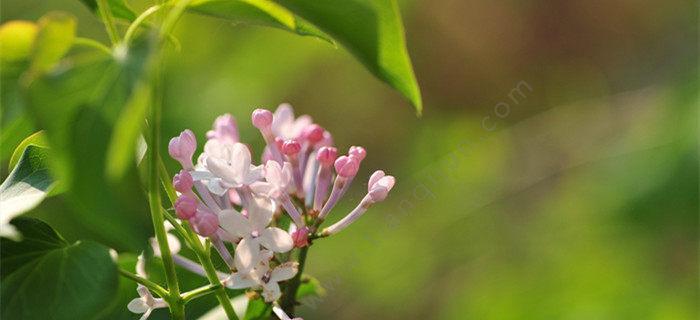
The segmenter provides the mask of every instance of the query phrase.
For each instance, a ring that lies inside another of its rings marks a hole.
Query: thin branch
[[[167,299],[169,298],[169,294],[167,290],[159,285],[147,279],[127,271],[121,268],[118,269],[121,276],[125,277],[134,281],[146,287],[155,293],[162,298]]]

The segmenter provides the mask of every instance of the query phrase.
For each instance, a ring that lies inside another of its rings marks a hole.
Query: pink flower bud
[[[366,157],[366,151],[363,147],[357,146],[351,146],[348,152],[349,156],[357,158],[360,162],[361,161]]]
[[[213,130],[207,131],[207,139],[219,139],[227,141],[232,143],[239,142],[239,138],[238,129],[236,124],[235,119],[232,115],[227,113],[216,118],[213,125]]]
[[[359,160],[353,157],[343,156],[337,158],[334,164],[337,175],[343,177],[349,178],[354,176],[357,172],[359,168]]]
[[[309,228],[305,226],[295,231],[291,234],[294,244],[294,246],[298,248],[304,247],[308,245],[309,244],[308,239]]]
[[[219,227],[219,221],[217,216],[213,213],[200,211],[191,221],[193,227],[196,233],[202,236],[207,237],[212,235],[216,233]]]
[[[283,146],[285,141],[280,137],[275,137],[274,140],[275,145],[279,151],[280,150],[284,147]]]
[[[193,179],[190,173],[183,169],[177,174],[173,178],[173,183],[174,187],[177,191],[181,193],[185,193],[191,191],[193,184]]]
[[[271,126],[273,119],[273,114],[269,110],[263,109],[255,109],[252,114],[252,122],[255,127],[261,130],[268,128]]]
[[[184,194],[179,196],[175,201],[174,205],[177,215],[180,219],[187,220],[191,219],[196,213],[198,204],[196,199],[188,195]]]
[[[301,149],[301,145],[298,141],[291,139],[293,140],[288,140],[283,143],[281,149],[282,153],[288,156],[291,156],[297,154]]]
[[[382,170],[376,170],[372,175],[369,180],[368,185],[368,194],[373,202],[379,202],[385,200],[389,192],[393,187],[395,183],[395,178],[392,176],[387,176]]]
[[[192,157],[196,149],[197,145],[196,139],[192,131],[188,129],[186,129],[177,137],[172,138],[169,143],[168,147],[168,151],[171,157],[176,160],[181,164],[183,168],[189,169],[193,167],[192,162]]]
[[[322,165],[327,166],[333,164],[337,157],[337,149],[333,147],[322,147],[318,150],[317,155],[317,159]]]
[[[311,143],[314,144],[320,141],[324,138],[324,135],[325,129],[320,126],[316,124],[310,124],[304,128],[303,133],[302,131],[302,136],[306,139]]]

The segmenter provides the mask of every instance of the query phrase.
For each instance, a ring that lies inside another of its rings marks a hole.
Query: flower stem
[[[97,0],[98,9],[102,20],[105,25],[110,40],[113,45],[117,44],[119,41],[119,36],[116,28],[114,23],[114,19],[112,15],[111,10],[108,5],[107,0]]]
[[[181,295],[183,301],[186,303],[192,300],[215,292],[222,287],[222,284],[211,284],[194,289],[190,291],[186,292]]]
[[[299,287],[301,282],[301,278],[305,264],[308,252],[309,246],[305,246],[300,249],[298,260],[299,265],[297,274],[290,280],[286,287],[284,291],[283,297],[281,298],[280,305],[286,313],[287,312],[291,316],[293,316],[295,307],[297,303],[296,298],[296,293]]]
[[[118,270],[121,275],[138,283],[146,287],[155,293],[162,298],[168,298],[169,296],[168,291],[164,288],[157,284],[147,279],[127,271],[123,269],[119,268]]]

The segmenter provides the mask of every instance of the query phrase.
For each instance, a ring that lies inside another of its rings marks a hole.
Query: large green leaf
[[[138,251],[146,244],[149,236],[147,205],[137,174],[135,162],[129,162],[122,179],[109,179],[106,174],[107,155],[116,121],[130,97],[134,86],[140,79],[149,47],[146,41],[136,41],[131,49],[123,55],[108,55],[98,51],[92,51],[66,59],[62,67],[33,79],[27,89],[27,106],[37,125],[43,128],[53,152],[50,164],[55,177],[67,190],[66,196],[74,210],[72,218],[94,232],[90,237],[105,243],[114,248]],[[124,144],[123,148],[133,148],[134,143]],[[140,121],[131,124],[135,126],[141,126]]]
[[[74,18],[66,13],[58,12],[52,12],[43,16],[38,22],[39,30],[33,45],[31,68],[36,71],[44,71],[49,69],[57,63],[68,51],[71,47],[75,38],[76,26],[76,22]]]
[[[422,110],[422,102],[420,92],[407,51],[403,26],[397,4],[394,0],[274,0],[295,14],[310,22],[342,44],[375,75],[402,93],[414,106],[419,114]]]
[[[20,235],[9,223],[13,218],[35,207],[42,201],[53,186],[54,182],[49,173],[47,158],[47,149],[38,146],[29,145],[24,150],[17,165],[11,172],[7,178],[0,186],[0,236],[19,239]]]
[[[193,12],[199,13],[230,20],[239,23],[268,26],[282,29],[302,35],[314,36],[325,41],[333,43],[333,40],[327,35],[314,26],[295,15],[285,8],[269,0],[193,0],[189,5],[188,9]]]
[[[4,319],[53,319],[57,320],[94,319],[114,300],[118,287],[118,275],[116,266],[110,256],[108,248],[90,241],[80,241],[70,245],[48,225],[36,219],[19,218],[14,220],[15,225],[24,235],[24,239],[21,243],[4,239],[0,240],[0,244],[3,254],[1,259],[3,276],[0,294],[0,316]]]
[[[11,171],[17,164],[28,146],[32,145],[41,147],[48,148],[48,143],[46,139],[45,135],[43,131],[38,131],[28,136],[20,142],[11,154],[10,160],[8,166]]]
[[[124,19],[129,21],[133,21],[136,17],[136,15],[132,9],[126,4],[124,0],[107,0],[107,3],[111,12],[114,17]],[[94,14],[99,14],[97,0],[80,0],[83,4],[87,6]]]

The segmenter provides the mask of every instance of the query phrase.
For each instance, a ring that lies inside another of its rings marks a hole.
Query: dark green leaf
[[[325,295],[325,289],[321,285],[320,281],[315,278],[305,274],[302,282],[297,290],[296,297],[297,300],[300,301],[305,298],[312,297],[321,297]]]
[[[136,15],[132,9],[122,0],[107,0],[110,9],[114,17],[124,19],[129,21],[133,21],[136,17]],[[98,14],[97,0],[80,0],[83,4],[87,6],[93,13]]]
[[[410,59],[406,48],[404,30],[398,8],[394,0],[274,0],[295,14],[310,22],[342,44],[370,70],[375,75],[399,91],[412,103],[419,115],[422,110],[422,103],[420,91],[416,81]]]
[[[11,172],[4,182],[0,186],[0,236],[9,237],[16,239],[20,236],[12,226],[8,224],[11,219],[37,206],[46,196],[54,184],[54,182],[49,173],[47,158],[47,153],[48,149],[30,145],[24,151],[17,165]]]
[[[285,8],[269,0],[193,0],[188,7],[191,11],[216,17],[227,19],[239,23],[268,26],[283,29],[301,35],[313,36],[333,44],[333,40],[327,35],[309,23],[295,15]]]
[[[118,277],[116,265],[111,259],[108,248],[90,241],[80,241],[70,245],[46,224],[38,220],[21,218],[16,225],[25,236],[25,241],[19,242],[3,239],[1,243],[3,267],[11,268],[10,272],[3,271],[4,278],[1,285],[0,298],[0,316],[4,319],[53,319],[58,320],[93,319],[109,306],[115,297],[118,286]]]
[[[151,98],[150,86],[143,83],[139,83],[127,104],[123,109],[115,125],[108,151],[106,172],[108,177],[112,180],[117,180],[123,177],[126,172],[136,161],[135,152],[139,136]]]
[[[68,190],[66,194],[69,203],[75,209],[71,218],[94,231],[91,237],[119,250],[126,249],[138,252],[146,243],[151,232],[146,203],[137,174],[135,162],[129,162],[125,175],[119,180],[109,179],[106,175],[107,154],[117,118],[124,108],[141,76],[148,49],[147,42],[137,40],[131,50],[118,58],[96,51],[67,59],[66,64],[70,68],[60,68],[35,79],[27,89],[27,106],[37,125],[43,128],[52,150],[51,167],[55,177]],[[133,126],[140,126],[142,122],[135,122]]]

